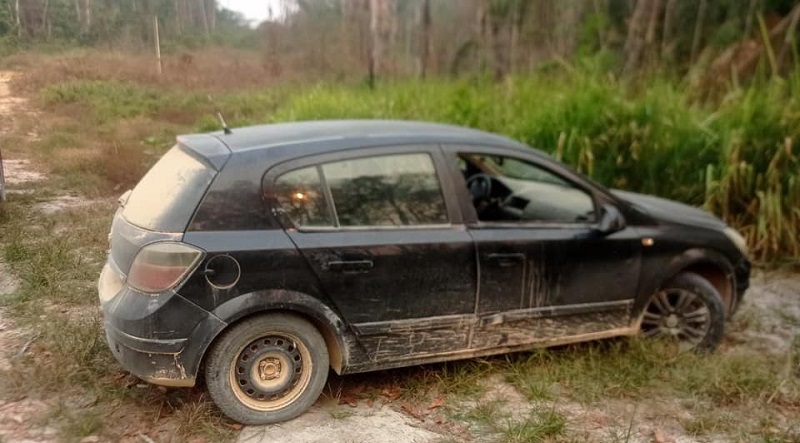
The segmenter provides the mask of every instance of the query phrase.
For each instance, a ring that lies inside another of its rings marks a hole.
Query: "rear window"
[[[180,148],[176,145],[162,157],[146,174],[133,190],[125,206],[122,214],[127,221],[142,228],[154,231],[169,232],[183,232],[195,209],[215,175],[215,171]]]

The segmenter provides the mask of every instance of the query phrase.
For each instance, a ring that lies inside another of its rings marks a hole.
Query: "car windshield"
[[[175,146],[162,157],[146,174],[133,190],[125,205],[122,216],[129,222],[147,230],[166,232],[183,232],[196,207],[215,175],[215,171],[180,148]]]

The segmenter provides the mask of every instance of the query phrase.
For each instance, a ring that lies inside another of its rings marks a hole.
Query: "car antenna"
[[[233,134],[231,130],[228,126],[221,112],[219,111],[218,110],[217,114],[222,126],[224,134],[228,135]]]
[[[228,126],[226,121],[221,111],[220,111],[211,95],[208,95],[208,98],[217,110],[217,112],[216,113],[222,127],[223,131],[225,135],[229,135],[233,133],[232,132],[231,130]]]

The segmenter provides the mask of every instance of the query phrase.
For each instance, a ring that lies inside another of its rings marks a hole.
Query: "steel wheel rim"
[[[644,337],[654,337],[671,339],[677,341],[681,350],[689,350],[702,343],[709,331],[711,324],[711,314],[707,305],[700,296],[688,290],[675,288],[660,291],[653,296],[643,315],[641,326]]]
[[[267,412],[279,410],[295,402],[309,385],[313,366],[310,354],[305,344],[295,336],[285,333],[268,333],[242,346],[236,353],[229,370],[231,389],[238,400],[251,409]]]

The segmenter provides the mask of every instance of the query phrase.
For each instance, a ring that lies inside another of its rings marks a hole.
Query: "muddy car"
[[[727,318],[735,311],[748,285],[749,267],[744,239],[720,220],[700,210],[660,198],[607,189],[534,149],[498,135],[447,125],[393,121],[327,121],[267,125],[217,133],[183,136],[121,201],[110,232],[111,251],[98,283],[108,344],[123,367],[148,382],[168,386],[192,386],[201,378],[223,414],[245,424],[274,423],[298,416],[317,400],[330,371],[346,374],[528,350],[532,348],[637,334],[670,339],[687,350],[712,351],[721,339]]]

